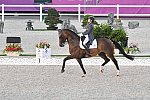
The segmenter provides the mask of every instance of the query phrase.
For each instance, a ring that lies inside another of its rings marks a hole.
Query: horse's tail
[[[120,53],[124,55],[122,56],[124,56],[129,59],[132,60],[134,60],[133,56],[129,55],[126,54],[124,50],[120,45],[120,44],[114,41],[112,41],[116,48],[119,49]]]

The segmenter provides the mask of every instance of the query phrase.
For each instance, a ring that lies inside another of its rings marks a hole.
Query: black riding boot
[[[82,44],[85,49],[89,54],[90,52],[89,45],[85,44],[87,45],[84,45]]]
[[[88,45],[86,45],[85,49],[89,54],[90,52],[90,50]]]
[[[91,46],[86,44],[85,49],[87,52],[85,56],[86,57],[91,57],[90,52],[89,46]]]

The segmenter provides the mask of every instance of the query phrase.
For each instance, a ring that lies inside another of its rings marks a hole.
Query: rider
[[[94,27],[94,17],[92,16],[91,15],[88,19],[88,25],[89,23],[87,30],[81,34],[83,34],[84,37],[84,35],[88,35],[89,41],[84,45],[85,49],[88,53],[90,53],[89,46],[90,48],[90,44],[91,46],[94,39],[93,31]]]

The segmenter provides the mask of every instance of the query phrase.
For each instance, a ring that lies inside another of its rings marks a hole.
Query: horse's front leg
[[[81,59],[76,59],[78,62],[82,70],[84,75],[86,74],[86,72],[83,66],[82,61]],[[83,75],[83,77],[84,77],[84,76]]]
[[[70,54],[69,57],[68,55],[65,59],[64,57],[63,63],[62,70],[61,68],[61,73],[65,72],[64,68],[65,70],[65,62],[70,59],[73,59],[73,56],[72,58]]]

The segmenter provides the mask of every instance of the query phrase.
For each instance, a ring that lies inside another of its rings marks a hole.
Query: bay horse
[[[60,47],[64,47],[66,42],[68,42],[69,47],[69,51],[70,55],[69,55],[65,58],[64,58],[62,67],[61,72],[62,74],[65,70],[65,62],[68,60],[72,59],[76,59],[78,62],[82,70],[84,75],[86,74],[86,71],[85,70],[81,59],[84,58],[88,58],[85,56],[88,52],[84,49],[81,49],[79,45],[80,45],[80,37],[74,32],[68,29],[60,29],[58,30],[59,40],[59,45]],[[127,58],[131,60],[135,60],[134,59],[132,56],[128,55],[124,52],[124,50],[120,45],[120,44],[114,41],[109,40],[111,39],[103,38],[99,38],[95,39],[97,40],[97,48],[91,49],[90,48],[90,53],[91,57],[98,55],[102,58],[103,58],[105,62],[101,65],[100,70],[102,73],[104,70],[104,68],[103,68],[105,64],[107,64],[110,60],[111,59],[115,65],[117,69],[117,76],[119,76],[120,72],[120,71],[117,61],[114,56],[114,48],[115,48],[119,49],[120,53],[121,53]]]

